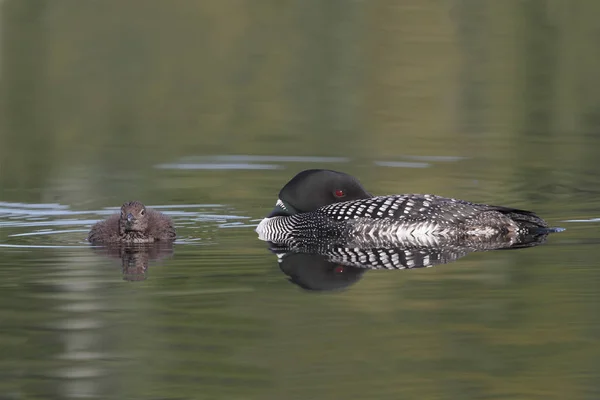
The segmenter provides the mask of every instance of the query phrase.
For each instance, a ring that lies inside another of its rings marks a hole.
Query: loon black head
[[[279,198],[275,207],[268,217],[280,216],[284,216],[313,211],[323,206],[335,203],[372,197],[372,195],[366,191],[357,179],[347,174],[331,170],[315,169],[301,171],[285,185],[281,190],[279,194]]]

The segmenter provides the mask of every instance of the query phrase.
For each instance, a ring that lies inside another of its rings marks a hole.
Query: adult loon
[[[464,238],[485,240],[504,235],[514,236],[516,241],[519,235],[535,233],[550,233],[558,230],[548,227],[547,223],[533,212],[513,208],[473,203],[467,201],[427,194],[406,194],[382,196],[373,196],[367,192],[357,179],[345,173],[330,170],[312,169],[300,172],[281,189],[275,208],[267,217],[261,221],[256,229],[260,239],[274,243],[301,242],[312,244],[335,240],[351,246],[368,247],[394,246],[399,244],[440,245]]]

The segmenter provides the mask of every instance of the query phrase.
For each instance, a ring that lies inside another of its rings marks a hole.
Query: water
[[[148,6],[118,1],[44,3],[4,0],[0,2],[0,328],[0,399],[339,399],[596,399],[599,395],[599,293],[600,221],[599,104],[596,1],[582,1],[575,9],[558,2],[392,1],[274,2],[251,0],[180,4],[153,2]],[[344,291],[311,292],[292,283],[253,229],[275,204],[278,191],[296,172],[309,168],[329,168],[351,173],[373,194],[426,193],[534,210],[552,225],[567,228],[533,249],[471,253],[449,264],[413,270],[361,272]],[[148,257],[144,253],[106,254],[84,241],[90,226],[134,198],[173,217],[179,236],[173,247]]]

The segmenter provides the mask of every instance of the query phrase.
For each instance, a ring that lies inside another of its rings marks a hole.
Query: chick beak
[[[127,219],[128,223],[132,223],[134,220],[134,218],[132,214],[130,213],[127,214]]]

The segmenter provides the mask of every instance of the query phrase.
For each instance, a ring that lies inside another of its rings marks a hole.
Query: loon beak
[[[291,212],[285,204],[279,199],[278,199],[276,204],[272,211],[271,212],[267,217],[267,218],[271,218],[277,216],[289,216],[293,214],[295,212]]]

